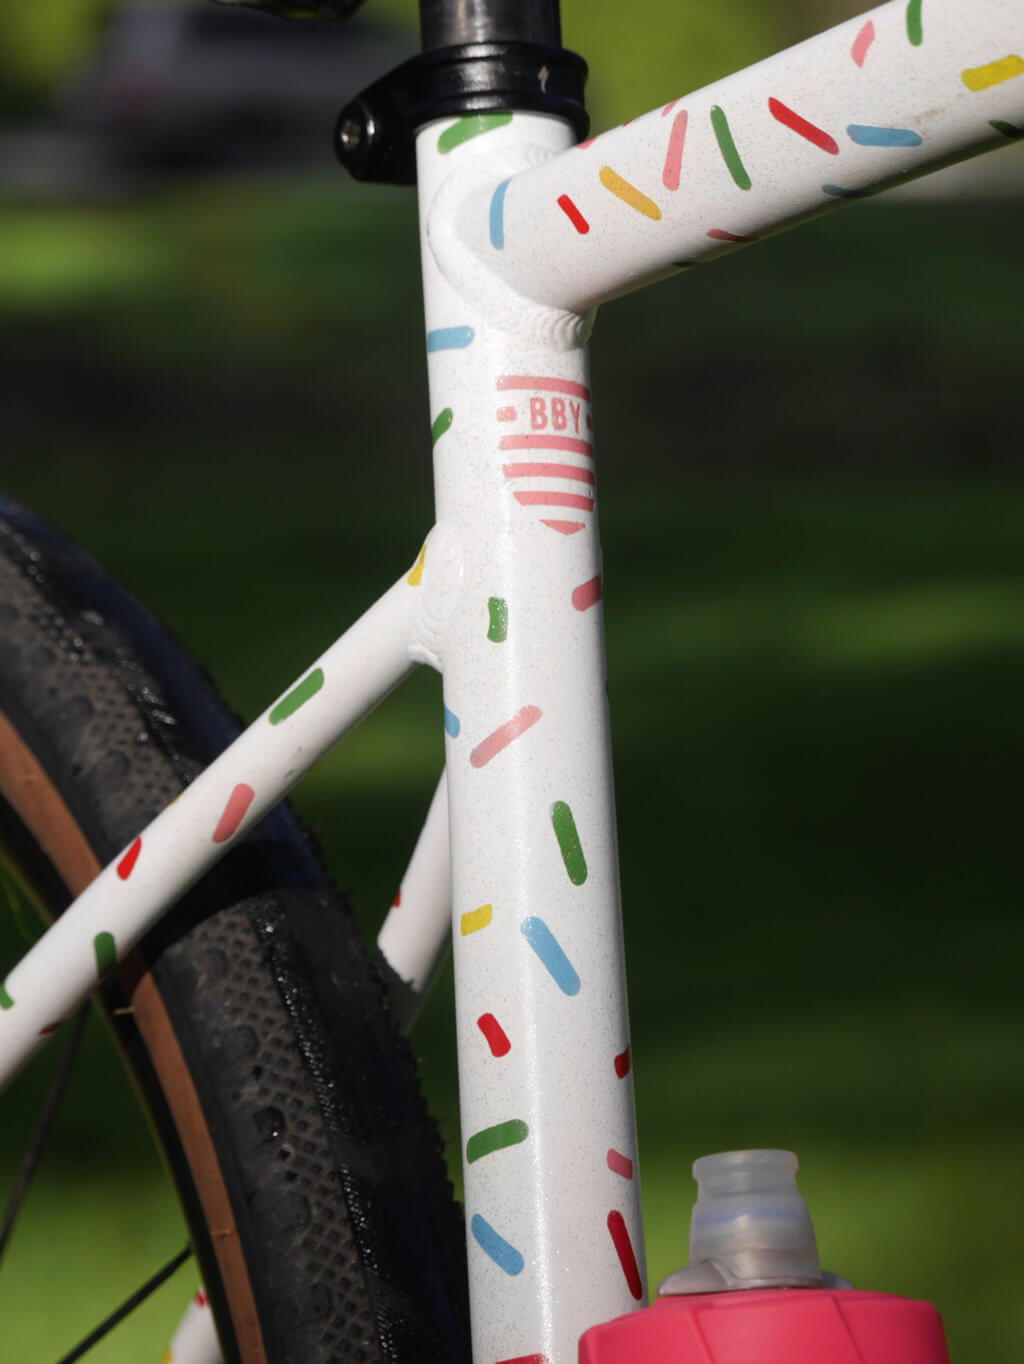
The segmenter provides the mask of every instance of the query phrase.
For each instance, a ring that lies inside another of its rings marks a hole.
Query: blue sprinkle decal
[[[521,931],[540,960],[565,995],[575,996],[581,988],[580,978],[559,943],[543,920],[534,915],[523,921]]]
[[[472,343],[475,334],[473,328],[469,326],[456,326],[431,330],[427,335],[427,349],[429,353],[449,349],[460,349],[468,347]]]
[[[447,733],[453,738],[457,738],[461,731],[461,724],[459,718],[443,704],[444,720],[444,727]]]
[[[471,1223],[471,1231],[476,1241],[488,1256],[505,1272],[511,1276],[518,1275],[524,1269],[525,1261],[521,1253],[507,1241],[479,1214],[474,1214]]]
[[[489,223],[490,239],[492,246],[496,249],[503,249],[504,243],[503,211],[506,192],[510,181],[507,179],[498,185],[492,196],[490,204]]]
[[[823,192],[834,197],[849,198],[853,199],[858,198],[867,197],[868,191],[849,189],[833,184],[824,184],[822,187]]]
[[[851,139],[858,145],[873,147],[913,147],[921,145],[923,141],[922,136],[913,130],[869,125],[849,125],[847,132]]]

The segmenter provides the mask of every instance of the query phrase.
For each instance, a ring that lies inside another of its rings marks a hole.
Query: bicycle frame
[[[414,997],[424,990],[453,919],[475,1360],[568,1362],[584,1328],[637,1306],[645,1291],[606,705],[592,425],[585,341],[593,305],[867,193],[999,144],[1024,128],[1024,23],[1007,0],[952,0],[936,12],[897,0],[575,149],[568,126],[540,114],[484,114],[427,126],[417,137],[437,521],[410,571],[104,872],[0,985],[1,1085],[162,913],[328,749],[420,661],[443,672],[449,821],[439,794],[381,944]]]

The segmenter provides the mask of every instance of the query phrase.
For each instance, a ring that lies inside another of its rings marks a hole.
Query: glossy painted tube
[[[419,576],[416,570],[401,579],[293,686],[188,787],[87,888],[8,975],[0,993],[0,1088],[14,1075],[54,1029],[96,987],[100,979],[219,857],[286,793],[302,774],[415,666],[409,654],[419,600]]]
[[[895,0],[691,95],[687,95],[511,177],[500,191],[500,234],[494,232],[500,171],[451,208],[452,232],[510,290],[550,307],[576,312],[752,242],[800,221],[982,151],[1011,144],[1024,131],[1024,10],[1016,0]]]
[[[428,544],[423,576],[433,658],[443,673],[451,852],[457,1024],[474,1359],[488,1364],[520,1358],[574,1364],[579,1336],[588,1325],[639,1304],[645,1291],[607,713],[593,421],[582,320],[554,318],[522,299],[509,301],[496,326],[486,280],[448,267],[434,252],[448,195],[543,151],[564,147],[572,134],[550,118],[499,114],[434,124],[418,136],[430,389],[438,520]]]

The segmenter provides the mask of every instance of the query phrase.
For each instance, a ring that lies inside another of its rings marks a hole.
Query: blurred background
[[[1024,667],[1024,486],[1020,478],[1024,172],[1018,146],[833,216],[602,310],[593,345],[612,709],[651,1281],[686,1261],[691,1161],[704,1152],[753,1145],[796,1149],[825,1264],[862,1286],[933,1298],[944,1311],[955,1360],[1015,1364],[1024,1354],[1021,1241],[1024,1075],[1020,894]],[[340,29],[197,5],[40,0],[0,9],[0,384],[3,486],[85,544],[162,616],[244,716],[256,715],[414,556],[432,516],[413,194],[351,185],[331,160],[335,108],[416,46],[414,8],[400,0],[376,0]],[[183,1241],[155,1156],[96,1027],[88,1044],[97,1068],[76,1079],[1,1280],[4,1361],[55,1359]],[[845,0],[660,3],[564,0],[564,40],[588,57],[596,129],[628,118],[856,12]],[[295,796],[372,934],[401,874],[442,762],[439,682],[424,671],[306,780]],[[413,1039],[459,1177],[449,980],[443,981]],[[189,1268],[92,1357],[100,1364],[158,1359],[195,1278]],[[8,1184],[50,1056],[3,1099],[0,1176]],[[0,927],[3,967],[21,950],[14,924]]]

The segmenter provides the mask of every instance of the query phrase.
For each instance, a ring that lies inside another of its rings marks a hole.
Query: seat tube
[[[419,651],[443,670],[453,883],[453,928],[467,1236],[475,1364],[576,1364],[578,1337],[588,1326],[642,1305],[645,1277],[622,941],[606,687],[592,408],[582,320],[496,295],[446,254],[452,208],[490,176],[490,242],[501,251],[501,175],[572,143],[571,131],[554,118],[519,113],[440,121],[420,131],[418,156],[437,519],[419,566],[425,597]]]

